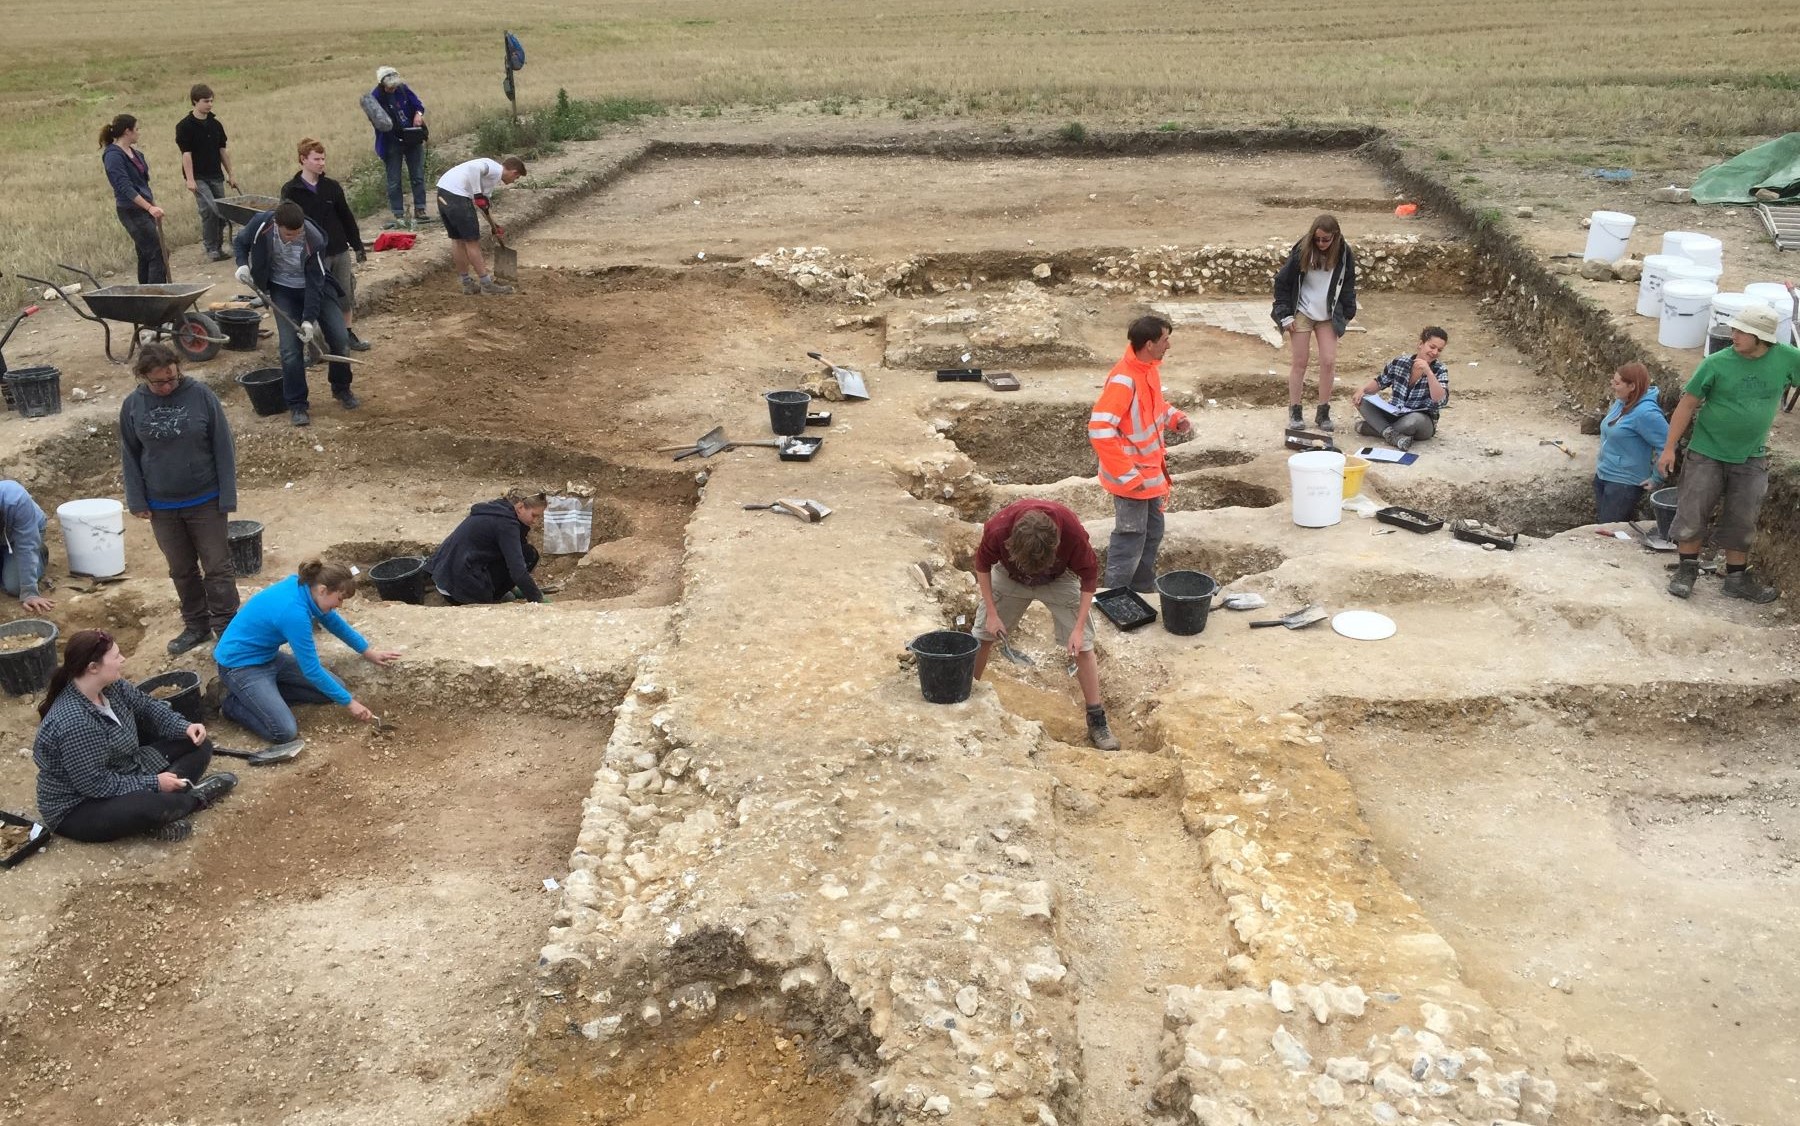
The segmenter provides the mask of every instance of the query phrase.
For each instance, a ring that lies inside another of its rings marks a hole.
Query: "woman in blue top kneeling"
[[[369,662],[385,667],[401,657],[397,651],[376,650],[335,611],[355,593],[355,577],[349,567],[315,558],[302,563],[297,574],[265,589],[244,603],[213,649],[222,691],[220,707],[224,715],[273,743],[285,746],[296,741],[297,723],[290,706],[299,703],[334,703],[346,706],[356,719],[371,723],[376,717],[321,665],[314,642],[315,627],[321,625]],[[281,652],[285,643],[292,653]]]
[[[1667,438],[1669,423],[1650,384],[1646,366],[1636,362],[1622,365],[1609,383],[1616,399],[1601,423],[1601,443],[1594,481],[1597,523],[1603,524],[1631,520],[1643,496],[1662,481],[1654,463]]]

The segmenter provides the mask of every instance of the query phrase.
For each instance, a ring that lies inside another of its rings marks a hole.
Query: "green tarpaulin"
[[[1746,204],[1758,202],[1753,194],[1759,189],[1768,188],[1784,195],[1800,181],[1800,132],[1787,134],[1702,171],[1691,186],[1693,202],[1707,204],[1717,203]]]

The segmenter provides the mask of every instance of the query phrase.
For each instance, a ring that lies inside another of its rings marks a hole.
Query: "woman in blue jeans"
[[[399,652],[374,648],[336,612],[355,592],[355,576],[349,567],[315,558],[302,563],[297,574],[259,592],[244,603],[214,647],[221,690],[220,708],[224,715],[285,750],[296,741],[297,723],[290,705],[300,703],[334,703],[345,706],[358,721],[372,722],[376,716],[321,665],[314,642],[314,626],[322,626],[364,659],[383,667],[399,659]]]
[[[1644,364],[1633,362],[1619,368],[1609,384],[1616,400],[1608,409],[1601,426],[1601,443],[1594,480],[1596,523],[1603,524],[1632,520],[1641,498],[1662,481],[1654,463],[1667,438],[1669,426]]]
[[[403,168],[410,182],[413,208],[411,223],[414,230],[423,219],[426,208],[424,166],[426,130],[424,105],[392,66],[384,66],[377,69],[377,85],[369,95],[386,112],[393,128],[375,133],[375,149],[385,166],[388,203],[395,219],[390,227],[407,227],[402,177]]]

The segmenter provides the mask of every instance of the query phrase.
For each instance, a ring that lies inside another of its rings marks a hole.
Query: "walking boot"
[[[1409,436],[1399,433],[1393,425],[1382,429],[1381,438],[1398,450],[1404,452],[1410,449],[1413,439]]]
[[[1695,560],[1680,560],[1676,570],[1667,587],[1668,594],[1685,600],[1691,596],[1699,573],[1699,561]]]
[[[1285,429],[1304,429],[1304,419],[1302,407],[1298,404],[1290,404]]]
[[[489,275],[478,280],[479,293],[490,295],[503,295],[512,294],[516,291],[512,286],[496,282]]]
[[[151,839],[173,843],[187,839],[191,835],[192,825],[188,819],[182,818],[157,827],[144,834]]]
[[[189,792],[200,801],[203,807],[208,807],[233,790],[238,783],[238,777],[232,772],[219,772],[208,776],[199,783],[192,785]]]
[[[1330,417],[1330,408],[1328,403],[1319,403],[1316,407],[1314,428],[1322,432],[1330,433],[1335,431],[1335,427]]]
[[[352,330],[347,329],[346,332],[349,348],[354,351],[365,352],[371,350],[372,346],[370,343],[363,340]]]
[[[473,276],[464,274],[460,280],[462,293],[466,295],[478,295],[482,292],[479,284]]]
[[[210,631],[202,627],[187,627],[176,637],[167,643],[167,652],[171,655],[179,655],[195,648],[207,642],[210,638]]]
[[[1779,598],[1781,592],[1775,587],[1764,583],[1753,577],[1750,571],[1746,570],[1728,573],[1723,581],[1722,592],[1725,596],[1741,599],[1759,604],[1766,604]]]
[[[1098,707],[1090,707],[1086,712],[1088,738],[1091,745],[1102,751],[1115,751],[1120,749],[1120,743],[1110,730],[1104,710]]]

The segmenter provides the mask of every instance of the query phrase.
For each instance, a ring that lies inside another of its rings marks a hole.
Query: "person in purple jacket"
[[[394,218],[388,229],[416,229],[425,216],[426,202],[424,170],[424,152],[427,133],[424,104],[391,66],[382,66],[376,72],[377,85],[369,94],[387,115],[393,125],[390,131],[375,131],[375,151],[385,165],[388,202]],[[413,207],[410,221],[405,211],[401,176],[403,163],[410,181]]]

